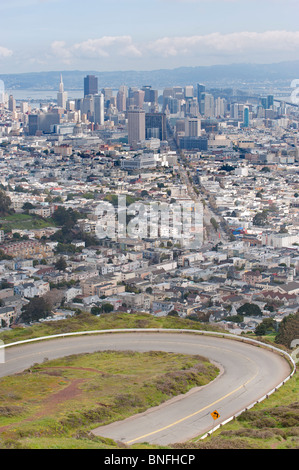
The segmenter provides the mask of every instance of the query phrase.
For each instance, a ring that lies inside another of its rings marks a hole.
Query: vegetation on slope
[[[204,357],[152,351],[144,353],[129,351],[103,351],[98,353],[74,355],[34,365],[31,369],[0,380],[1,389],[0,396],[0,448],[45,448],[49,449],[54,448],[112,448],[118,446],[112,440],[96,437],[90,431],[101,425],[122,419],[157,405],[172,397],[185,393],[193,387],[205,385],[215,378],[220,371]]]

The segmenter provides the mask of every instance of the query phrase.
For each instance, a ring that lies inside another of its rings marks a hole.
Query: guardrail
[[[79,336],[93,334],[104,334],[127,333],[174,333],[183,333],[196,334],[220,337],[251,344],[271,350],[276,353],[284,356],[291,366],[292,372],[282,382],[269,392],[258,400],[249,405],[248,406],[211,429],[197,440],[202,440],[208,437],[217,430],[257,404],[265,400],[287,382],[294,374],[296,370],[296,364],[292,357],[287,352],[273,346],[254,339],[240,337],[232,334],[210,331],[187,329],[169,329],[153,328],[149,329],[137,328],[132,329],[120,329],[100,330],[96,330],[76,332],[58,334],[28,339],[6,344],[0,344],[0,357],[2,351],[9,347],[15,346],[28,343],[72,336]],[[2,355],[4,359],[4,354],[2,354]]]

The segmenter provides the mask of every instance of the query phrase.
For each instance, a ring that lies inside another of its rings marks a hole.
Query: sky
[[[272,63],[299,59],[299,0],[84,0],[0,0],[0,74],[66,70],[109,71],[172,69],[177,67],[243,63]]]

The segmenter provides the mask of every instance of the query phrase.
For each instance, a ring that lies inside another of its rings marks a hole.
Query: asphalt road
[[[290,374],[290,367],[284,358],[266,349],[228,339],[183,333],[139,333],[121,333],[79,336],[55,339],[7,348],[5,352],[5,363],[0,364],[0,376],[10,375],[21,371],[36,363],[42,362],[45,358],[50,359],[75,354],[106,350],[128,350],[143,351],[156,350],[188,354],[195,354],[207,357],[219,366],[221,372],[217,379],[207,386],[194,389],[186,395],[179,396],[145,412],[125,420],[95,429],[94,434],[114,439],[129,444],[147,442],[162,445],[185,441],[198,435],[202,435],[213,427],[262,397],[272,390]],[[220,417],[215,421],[211,415],[215,410]]]

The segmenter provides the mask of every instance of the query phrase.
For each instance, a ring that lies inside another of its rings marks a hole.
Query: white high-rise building
[[[62,75],[60,79],[59,91],[57,94],[57,103],[58,107],[60,107],[64,109],[66,109],[66,107],[68,96],[67,92],[64,91],[64,86],[62,78]]]
[[[215,116],[218,117],[224,117],[225,113],[226,104],[226,100],[223,98],[218,97],[215,101]]]
[[[186,87],[185,85],[184,92],[185,98],[193,98],[194,96],[194,87],[191,85],[187,85]]]
[[[96,124],[103,125],[104,123],[104,94],[101,93],[99,94],[94,95],[94,123]]]
[[[214,99],[213,95],[206,93],[205,96],[205,111],[204,116],[207,117],[214,117],[214,111],[215,113],[214,106]]]

